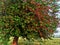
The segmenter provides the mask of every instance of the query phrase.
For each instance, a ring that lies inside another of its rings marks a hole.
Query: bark
[[[18,45],[18,37],[16,35],[13,40],[13,41],[12,45]]]

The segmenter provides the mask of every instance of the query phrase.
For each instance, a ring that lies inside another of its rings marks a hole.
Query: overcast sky
[[[60,18],[60,11],[57,13],[55,13],[59,15],[56,17]],[[58,5],[60,6],[60,1],[58,1],[57,4]],[[59,8],[58,10],[60,10]]]
[[[57,31],[59,32],[55,33],[54,34],[55,37],[60,37],[60,27],[57,27],[56,30]],[[60,11],[57,13],[59,15],[56,17],[60,18]],[[60,1],[59,1],[57,3],[60,7]],[[60,10],[59,8],[58,10]]]

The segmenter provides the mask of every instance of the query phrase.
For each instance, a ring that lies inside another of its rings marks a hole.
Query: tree
[[[14,37],[13,44],[11,45],[18,45],[18,39],[21,35],[23,38],[27,38],[29,40],[33,38],[38,39],[36,38],[41,38],[42,37],[46,39],[46,38],[50,38],[51,34],[53,34],[54,31],[57,24],[57,19],[55,17],[51,16],[48,15],[48,10],[47,6],[44,5],[36,2],[33,0],[28,0],[30,1],[26,0],[25,1],[21,0],[9,0],[9,2],[8,0],[6,4],[5,2],[6,6],[5,4],[5,9],[4,9],[6,14],[1,16],[0,17],[0,34],[1,38],[5,43],[5,45],[7,45],[6,42],[10,40],[9,39],[12,35]]]

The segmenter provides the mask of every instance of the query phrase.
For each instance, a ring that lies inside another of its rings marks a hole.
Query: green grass
[[[35,42],[30,42],[26,40],[26,41],[21,40],[23,41],[19,40],[19,45],[60,45],[60,38],[53,38],[52,40],[47,39],[49,40],[46,39],[41,41],[43,42],[33,41]]]
[[[51,40],[45,40],[43,44],[41,45],[60,45],[60,38],[54,38]]]
[[[29,41],[25,39],[25,41],[23,38],[19,38],[19,42],[18,40],[19,45],[60,45],[60,38],[52,38],[52,40],[48,39],[43,40],[39,42],[38,40],[40,39],[36,40],[35,39],[33,43],[33,41]],[[12,45],[11,44],[13,40],[13,38],[10,38],[10,42],[9,40],[8,45]]]

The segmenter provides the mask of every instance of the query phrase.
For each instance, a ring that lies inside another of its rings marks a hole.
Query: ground
[[[21,37],[18,42],[19,42],[19,45],[60,45],[60,38],[53,38],[50,40],[49,38],[48,40],[46,39],[39,42],[36,40],[34,42],[32,41],[29,42],[28,40],[23,40]],[[10,40],[9,43],[10,45],[12,41],[12,40],[10,37],[11,42]]]

